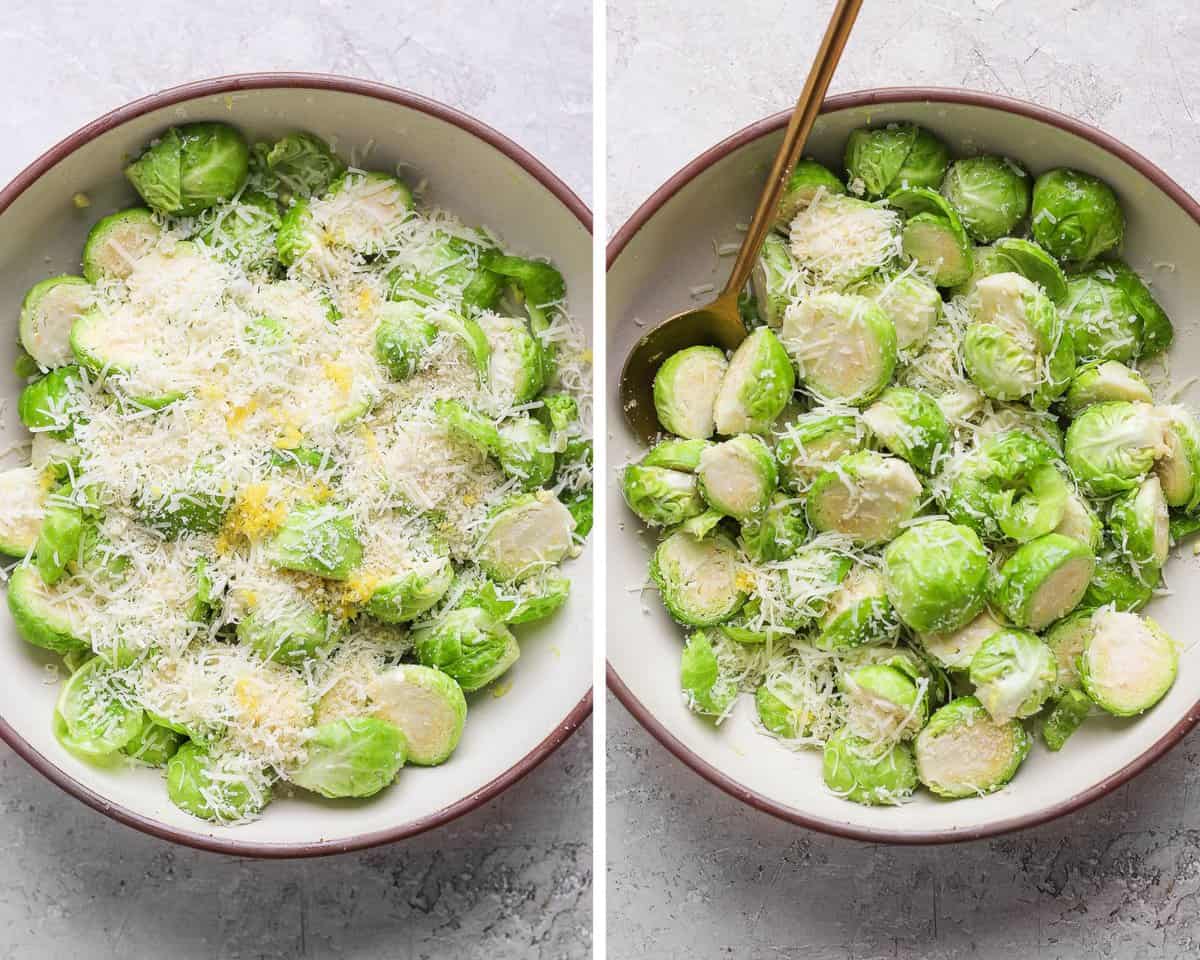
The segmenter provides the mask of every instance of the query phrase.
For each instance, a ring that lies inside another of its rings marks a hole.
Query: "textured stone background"
[[[306,862],[274,863],[234,860],[167,845],[112,822],[58,791],[0,744],[0,957],[95,960],[157,958],[471,958],[586,957],[591,950],[591,794],[589,726],[502,797],[443,829],[376,851]],[[0,182],[4,182],[49,145],[106,110],[163,87],[218,74],[262,70],[328,71],[384,81],[430,95],[482,118],[533,151],[590,202],[591,138],[591,15],[586,5],[568,0],[387,2],[296,0],[270,5],[229,0],[84,3],[4,0],[0,8],[0,88],[8,93],[0,118]]]
[[[939,848],[907,849],[854,844],[791,827],[729,799],[671,757],[611,697],[608,730],[608,933],[610,957],[847,960],[1086,958],[1177,958],[1200,956],[1200,814],[1192,801],[1200,784],[1196,735],[1141,777],[1069,820],[993,841]],[[1194,0],[1063,2],[1059,0],[867,0],[833,85],[835,90],[906,84],[966,86],[1037,101],[1102,127],[1150,157],[1194,194],[1200,183],[1200,13]],[[832,0],[690,0],[609,0],[609,230],[613,232],[651,191],[696,154],[753,119],[790,106],[800,89]]]

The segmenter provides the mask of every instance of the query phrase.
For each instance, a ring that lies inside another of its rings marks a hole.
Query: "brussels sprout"
[[[62,654],[78,651],[90,651],[90,646],[86,639],[86,624],[74,606],[62,602],[45,582],[35,566],[23,564],[14,569],[10,577],[7,594],[8,605],[19,634],[29,643]]]
[[[1122,261],[1106,261],[1093,267],[1091,272],[1098,278],[1114,284],[1124,292],[1141,320],[1141,357],[1150,357],[1158,354],[1169,347],[1173,340],[1173,327],[1169,318],[1138,274]]]
[[[1016,626],[1038,631],[1073,610],[1083,597],[1093,572],[1095,559],[1090,549],[1077,540],[1051,533],[1021,545],[1004,563],[991,587],[990,600]]]
[[[1003,625],[985,608],[973,620],[958,628],[941,632],[921,633],[919,639],[922,649],[940,665],[948,670],[968,672],[974,656],[985,640],[1004,629]]]
[[[846,709],[846,727],[852,735],[873,743],[888,742],[915,737],[928,718],[929,705],[922,688],[904,671],[886,664],[868,664],[843,674],[840,683],[845,697]]]
[[[741,540],[743,548],[752,559],[764,563],[783,561],[793,557],[808,537],[808,526],[802,501],[791,498],[784,494],[776,493],[765,511],[741,523]]]
[[[384,671],[373,680],[369,688],[373,716],[391,723],[403,733],[408,747],[407,762],[419,766],[433,766],[445,762],[457,747],[465,724],[467,705],[462,689],[455,680],[443,672],[428,666],[401,664]]]
[[[888,203],[908,214],[902,233],[902,250],[938,287],[951,287],[969,280],[973,271],[973,252],[966,231],[954,207],[932,188],[903,188],[889,195]]]
[[[838,538],[825,537],[803,545],[793,558],[781,565],[778,571],[785,610],[782,621],[788,629],[797,630],[815,626],[828,609],[832,597],[853,568],[853,561]]]
[[[338,635],[331,619],[304,601],[294,601],[281,606],[276,604],[262,604],[251,611],[238,622],[236,630],[239,641],[255,651],[262,659],[299,667],[307,661],[319,659],[337,642]]]
[[[398,303],[386,303],[381,308],[381,316],[375,337],[375,355],[394,380],[404,380],[413,375],[420,366],[423,353],[432,345],[437,336],[438,328],[424,318],[424,312],[417,304],[407,301]]]
[[[84,527],[83,513],[79,506],[64,498],[55,497],[46,504],[43,522],[36,545],[35,562],[44,582],[48,585],[53,585],[61,579],[68,565],[77,559],[81,545]]]
[[[125,168],[126,177],[150,207],[161,214],[190,216],[236,195],[245,183],[249,169],[249,147],[240,133],[228,124],[213,122],[198,122],[170,128],[144,151],[139,158]]]
[[[1153,403],[1153,396],[1142,375],[1114,359],[1087,363],[1077,369],[1063,398],[1062,409],[1065,416],[1073,418],[1092,404],[1113,401]]]
[[[282,222],[276,201],[264,194],[246,192],[235,206],[208,211],[201,215],[198,228],[191,238],[199,241],[221,259],[241,262],[248,268],[262,267],[273,263],[276,257],[276,236]]]
[[[692,473],[698,468],[701,453],[709,445],[708,441],[700,439],[690,440],[668,439],[658,443],[642,458],[641,465],[649,467],[659,467]]]
[[[554,393],[541,396],[542,405],[532,411],[533,415],[557,437],[567,434],[572,426],[579,421],[578,402],[568,393]],[[563,452],[565,444],[563,449],[556,448],[556,452]]]
[[[870,451],[862,451],[843,458],[815,480],[809,491],[807,509],[809,523],[816,531],[841,533],[864,545],[884,543],[894,538],[902,527],[914,517],[920,506],[923,490],[919,478],[905,461]]]
[[[1077,540],[1085,544],[1094,552],[1100,548],[1103,536],[1103,526],[1099,518],[1083,497],[1070,488],[1065,502],[1061,522],[1051,531]]]
[[[1030,739],[1019,721],[1011,720],[1000,723],[993,720],[976,697],[961,697],[950,702],[935,713],[916,740],[916,763],[919,780],[935,794],[950,799],[970,797],[994,792],[1010,781],[1029,752]]]
[[[823,779],[828,789],[836,795],[852,802],[869,805],[883,805],[898,804],[910,795],[917,785],[917,772],[911,747],[904,743],[898,743],[883,747],[854,736],[848,728],[843,728],[826,741],[823,753]]]
[[[93,658],[75,671],[65,683],[57,700],[55,721],[59,740],[69,751],[86,760],[104,760],[130,742],[141,731],[145,716],[140,706],[132,705],[132,694],[118,675],[112,672],[100,658]]]
[[[963,361],[971,380],[990,398],[1008,401],[1026,398],[1036,408],[1043,408],[1066,389],[1075,366],[1072,340],[1063,334],[1062,322],[1052,301],[1038,286],[1016,273],[1002,273],[983,278],[976,286],[968,305],[976,322],[968,328],[963,341]]]
[[[144,523],[166,539],[176,539],[189,534],[216,534],[220,529],[230,505],[230,497],[207,490],[199,475],[194,482],[161,491],[158,495],[144,490],[136,499],[134,505]],[[206,473],[203,467],[196,467],[196,474]]]
[[[329,187],[331,183],[345,172],[345,165],[322,139],[308,132],[295,132],[284,136],[275,142],[266,153],[264,159],[267,170],[284,188],[283,193],[289,197],[308,197],[320,195]]]
[[[762,684],[755,691],[755,702],[759,721],[770,734],[784,740],[794,740],[810,735],[823,690],[815,687],[812,674],[801,657],[789,656],[781,659],[768,671]]]
[[[1055,654],[1037,636],[1022,630],[1004,629],[985,639],[972,658],[969,674],[970,681],[975,687],[977,697],[994,721],[999,723],[1031,716],[1038,712],[1055,689],[1056,675]]]
[[[854,283],[896,263],[901,255],[901,224],[899,215],[887,207],[840,195],[822,194],[796,216],[791,225],[789,239],[791,253],[797,266],[830,286],[841,287]]]
[[[845,149],[844,162],[851,191],[873,197],[882,197],[901,187],[937,187],[942,181],[950,161],[949,149],[939,139],[925,129],[910,123],[892,124],[883,127],[855,129],[848,137]]]
[[[854,416],[815,410],[799,417],[785,428],[775,450],[783,485],[798,493],[805,492],[813,480],[845,456],[865,448],[867,438],[864,421]]]
[[[22,467],[0,471],[0,554],[22,559],[35,548],[43,525],[46,503],[46,483],[44,477],[31,467]]]
[[[896,331],[898,352],[901,357],[913,356],[921,350],[933,329],[941,319],[943,308],[941,296],[933,283],[914,273],[905,272],[891,277],[870,278],[855,287],[853,292],[872,299],[891,320]]]
[[[966,229],[980,243],[990,243],[1010,233],[1028,215],[1031,199],[1031,182],[1027,173],[1018,165],[1007,158],[991,155],[959,159],[951,164],[939,189],[956,209]]]
[[[798,268],[792,257],[787,241],[773,234],[766,238],[751,277],[751,283],[755,299],[757,318],[769,327],[777,329],[781,326],[786,307],[799,298],[797,284],[800,277]]]
[[[72,350],[80,366],[93,376],[101,379],[115,375],[125,382],[125,391],[136,404],[153,409],[162,409],[185,395],[180,391],[157,385],[142,392],[141,378],[156,366],[138,324],[146,320],[143,316],[126,312],[106,313],[97,308],[92,308],[77,317],[72,327],[70,338]]]
[[[551,492],[540,490],[513,498],[490,511],[478,549],[477,562],[487,575],[501,582],[524,580],[562,561],[572,549],[575,521],[564,505]]]
[[[345,580],[361,562],[363,549],[354,527],[353,519],[343,508],[335,504],[304,503],[292,508],[282,525],[265,546],[265,557],[273,566],[335,580]]]
[[[438,603],[448,591],[454,579],[454,570],[447,556],[433,556],[416,564],[411,568],[385,576],[375,583],[364,607],[366,612],[377,619],[387,623],[401,623],[410,621]]]
[[[147,718],[139,732],[121,748],[121,752],[134,760],[153,767],[164,767],[186,739],[183,735],[165,726],[151,721]]]
[[[1176,678],[1179,652],[1176,644],[1152,619],[1133,613],[1101,608],[1092,617],[1092,630],[1078,663],[1083,689],[1095,703],[1111,714],[1122,717],[1135,716],[1155,705],[1170,689]]]
[[[903,623],[920,634],[953,632],[973,620],[983,606],[988,573],[988,554],[976,534],[970,528],[940,520],[933,520],[909,527],[887,547],[883,554],[887,597]]]
[[[778,472],[770,449],[758,438],[750,434],[741,434],[726,441],[709,446],[701,453],[699,466],[696,472],[701,495],[712,508],[740,520],[748,519],[765,511],[778,482]]]
[[[188,742],[179,747],[167,764],[167,789],[169,798],[177,807],[199,818],[220,823],[245,820],[259,813],[270,802],[270,790],[260,772],[241,769],[242,765],[232,758],[212,753],[195,742]]]
[[[692,474],[672,469],[634,464],[626,467],[622,474],[622,492],[627,504],[642,521],[649,525],[672,526],[703,513],[706,509],[704,501],[700,495],[697,480]]]
[[[1138,577],[1157,581],[1157,572],[1166,561],[1170,545],[1168,508],[1159,479],[1153,475],[1142,481],[1139,487],[1118,496],[1111,504],[1108,516],[1108,527],[1117,550],[1129,561]]]
[[[485,580],[480,586],[468,590],[458,601],[458,607],[481,607],[496,619],[508,624],[515,624],[531,622],[551,616],[567,601],[570,592],[571,582],[567,577],[548,575],[527,581],[517,586],[501,588],[491,581]]]
[[[542,392],[547,382],[546,358],[544,346],[523,319],[489,314],[480,317],[480,321],[489,345],[489,356],[487,376],[490,391],[496,403],[505,408],[523,405],[532,401]]]
[[[668,432],[690,439],[704,439],[712,436],[715,430],[714,407],[720,387],[728,366],[724,352],[715,347],[697,346],[687,348],[672,355],[659,367],[654,380],[653,391],[655,407],[659,421]]]
[[[368,797],[377,793],[393,781],[406,760],[407,744],[403,733],[391,723],[374,717],[340,718],[318,726],[306,744],[306,760],[299,768],[291,772],[288,779],[296,785],[329,798]]]
[[[950,427],[941,409],[930,396],[905,387],[890,387],[863,415],[863,419],[871,431],[886,449],[906,460],[923,473],[933,473],[949,451],[952,443]]]
[[[1035,242],[1020,237],[1005,237],[988,246],[976,248],[973,255],[974,267],[970,278],[950,290],[952,296],[970,296],[978,282],[985,277],[1002,273],[1017,273],[1041,287],[1056,304],[1061,303],[1067,295],[1067,280],[1062,268],[1053,257]]]
[[[718,624],[732,617],[747,599],[739,575],[739,559],[735,545],[722,535],[699,539],[684,531],[676,531],[662,541],[654,553],[650,566],[650,576],[659,589],[663,603],[675,619],[684,625],[701,627]]]
[[[1101,558],[1097,562],[1091,579],[1080,604],[1093,609],[1111,604],[1119,611],[1137,611],[1149,603],[1159,579],[1148,571],[1143,572],[1145,581],[1134,574],[1127,563],[1113,558]]]
[[[418,657],[423,665],[437,668],[456,680],[466,694],[482,688],[506,672],[519,657],[520,651],[515,638],[505,625],[480,608],[464,608],[449,612],[432,624],[413,633],[413,640]]]
[[[1030,220],[1034,239],[1060,261],[1075,261],[1085,263],[1120,244],[1124,232],[1125,220],[1119,203],[1112,189],[1102,181],[1085,173],[1059,167],[1042,174],[1036,179],[1033,188]]]
[[[310,202],[306,199],[302,198],[294,201],[284,214],[275,237],[276,257],[283,266],[291,266],[300,262],[315,246],[319,247],[323,240],[318,227],[315,222]]]
[[[1068,294],[1060,309],[1066,332],[1072,339],[1076,356],[1081,361],[1098,359],[1128,362],[1139,356],[1141,345],[1141,322],[1130,300],[1118,286],[1101,280],[1098,276],[1086,275],[1068,280]]]
[[[75,424],[79,417],[80,398],[83,391],[81,371],[78,366],[61,366],[27,386],[21,392],[18,403],[18,414],[23,424],[35,433],[44,432],[59,440],[68,440],[73,437]]]
[[[325,236],[335,245],[347,247],[360,254],[371,255],[380,253],[393,242],[396,230],[408,217],[413,204],[413,193],[403,181],[388,174],[377,172],[348,172],[332,184],[318,214]]]
[[[1074,476],[1084,492],[1094,497],[1105,497],[1136,488],[1158,459],[1170,454],[1167,424],[1168,418],[1159,410],[1145,403],[1113,401],[1090,405],[1069,425],[1065,441],[1065,458]]]
[[[554,472],[555,458],[549,432],[540,422],[526,415],[521,415],[497,424],[481,414],[470,410],[456,399],[442,399],[435,402],[434,409],[452,431],[474,443],[497,460],[504,474],[519,480],[526,489],[536,489],[548,481]]]
[[[773,332],[765,327],[754,331],[734,350],[714,401],[714,417],[716,432],[723,435],[746,433],[766,433],[790,401],[795,385],[795,373],[787,353]]]
[[[869,567],[855,566],[828,596],[826,607],[819,620],[820,633],[812,641],[817,650],[838,651],[870,644],[893,644],[900,633],[900,623],[888,599],[883,575]]]
[[[717,645],[722,641],[701,629],[690,634],[681,655],[681,688],[686,702],[690,709],[700,714],[720,718],[726,714],[736,700],[739,690],[736,680],[722,670]]]
[[[1079,689],[1081,685],[1078,669],[1078,660],[1092,634],[1093,609],[1080,609],[1057,622],[1046,634],[1045,642],[1054,655],[1056,666],[1055,693],[1059,694],[1074,689]]]
[[[836,175],[819,163],[809,158],[801,158],[794,167],[779,203],[774,223],[775,229],[786,232],[797,213],[808,207],[819,191],[831,194],[845,194],[846,188]]]
[[[1070,689],[1053,701],[1041,727],[1042,738],[1048,749],[1056,752],[1061,750],[1067,740],[1082,724],[1089,714],[1092,706],[1092,701],[1081,689]]]
[[[824,293],[813,295],[786,311],[781,336],[783,344],[796,364],[800,380],[808,391],[820,398],[839,400],[852,404],[868,403],[890,383],[897,361],[897,341],[895,326],[881,308],[865,297],[846,294]]]
[[[149,210],[142,208],[131,208],[104,217],[92,227],[86,239],[82,255],[82,272],[87,281],[96,283],[104,279],[124,279],[129,276],[135,263],[155,245],[161,233],[161,229]]]
[[[1168,505],[1191,513],[1200,508],[1200,425],[1193,414],[1180,404],[1158,408],[1167,419],[1165,436],[1168,452],[1155,462],[1154,471],[1161,483],[1162,491]]]
[[[55,368],[71,362],[73,358],[70,345],[70,330],[75,318],[92,306],[94,295],[93,286],[82,277],[64,275],[48,278],[37,283],[26,293],[21,306],[18,326],[21,345],[41,368]]]

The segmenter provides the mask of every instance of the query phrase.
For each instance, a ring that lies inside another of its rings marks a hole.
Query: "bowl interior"
[[[678,677],[683,631],[669,619],[652,589],[637,597],[656,539],[621,502],[616,469],[608,477],[611,502],[608,539],[608,661],[629,692],[677,745],[727,778],[726,786],[754,803],[825,829],[884,839],[939,839],[1000,830],[1019,819],[1048,817],[1086,791],[1100,792],[1101,785],[1157,746],[1196,707],[1200,652],[1191,645],[1189,628],[1200,612],[1200,572],[1188,544],[1176,550],[1168,568],[1170,595],[1154,600],[1148,610],[1184,647],[1178,681],[1164,700],[1141,719],[1090,719],[1058,755],[1038,744],[1010,786],[988,797],[945,803],[924,791],[902,808],[869,808],[839,800],[823,789],[818,750],[792,754],[753,726],[753,698],[742,697],[734,716],[718,728],[686,710],[679,692]],[[811,155],[838,171],[846,135],[857,126],[894,120],[913,120],[945,139],[957,155],[996,151],[1016,158],[1035,174],[1052,167],[1070,165],[1103,177],[1117,191],[1129,222],[1124,255],[1147,278],[1176,325],[1176,342],[1170,354],[1171,380],[1181,385],[1200,372],[1200,333],[1188,318],[1200,292],[1200,225],[1169,196],[1131,165],[1087,139],[1043,121],[995,107],[917,100],[838,108],[820,117],[809,141]],[[724,283],[733,260],[716,256],[715,245],[741,241],[736,225],[748,221],[782,134],[778,130],[747,142],[697,174],[655,211],[612,262],[608,275],[609,409],[610,462],[617,467],[641,454],[613,399],[622,361],[643,328],[697,302],[690,290]],[[1184,391],[1182,402],[1200,403],[1195,387]]]
[[[362,166],[388,170],[401,163],[409,183],[427,182],[426,200],[457,213],[466,223],[487,225],[515,250],[552,258],[564,274],[574,315],[590,334],[591,242],[589,230],[563,201],[507,154],[451,122],[407,106],[354,92],[292,88],[246,90],[198,97],[141,115],[86,142],[39,178],[0,215],[0,298],[13,322],[13,334],[0,342],[0,397],[6,411],[0,431],[5,450],[28,440],[15,412],[19,383],[13,372],[16,315],[24,291],[37,280],[58,273],[76,273],[87,229],[101,216],[139,201],[120,175],[123,163],[153,136],[172,123],[211,119],[233,122],[254,138],[277,136],[299,127],[326,138]],[[553,620],[517,630],[523,655],[511,672],[507,696],[494,696],[487,690],[473,697],[462,743],[449,763],[435,769],[405,769],[393,787],[368,801],[324,801],[309,795],[289,797],[283,786],[261,820],[236,827],[212,827],[181,812],[168,801],[160,772],[146,769],[106,771],[83,764],[61,748],[51,735],[51,715],[58,687],[47,671],[55,660],[20,640],[8,616],[0,617],[0,700],[4,720],[31,748],[73,780],[111,803],[196,841],[286,846],[327,841],[335,848],[372,833],[402,834],[451,806],[478,796],[492,781],[529,758],[546,738],[565,736],[568,717],[587,694],[591,684],[590,635],[591,554],[587,551],[568,567],[576,587],[568,604]],[[85,192],[93,202],[82,212],[71,203],[74,193]],[[6,465],[14,465],[21,454],[9,453]]]

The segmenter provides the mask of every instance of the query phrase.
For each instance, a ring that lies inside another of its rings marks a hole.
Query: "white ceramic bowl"
[[[614,469],[609,479],[608,578],[608,685],[637,718],[677,756],[722,789],[752,805],[793,822],[836,834],[875,841],[925,843],[977,838],[1039,823],[1072,811],[1124,783],[1180,740],[1200,718],[1200,650],[1190,642],[1200,609],[1200,571],[1188,545],[1176,552],[1167,570],[1173,595],[1153,602],[1148,610],[1185,646],[1177,683],[1160,705],[1136,720],[1090,719],[1057,756],[1038,745],[1009,786],[985,798],[946,802],[922,791],[913,802],[897,808],[860,806],[832,797],[822,786],[819,751],[793,755],[754,729],[752,698],[743,697],[734,716],[719,728],[686,710],[677,687],[682,633],[649,590],[640,605],[628,589],[645,582],[647,560],[656,540],[622,503]],[[1158,168],[1108,135],[1062,115],[1016,100],[962,90],[888,89],[841,95],[827,101],[805,151],[837,170],[847,134],[855,127],[897,120],[915,121],[942,137],[958,155],[995,151],[1017,158],[1035,173],[1064,164],[1097,174],[1116,189],[1129,222],[1123,251],[1134,267],[1150,277],[1156,294],[1174,320],[1177,340],[1171,352],[1172,379],[1180,383],[1200,372],[1200,333],[1191,317],[1200,298],[1200,206]],[[609,462],[616,466],[638,456],[639,446],[626,428],[615,398],[621,363],[643,328],[698,302],[688,292],[706,284],[722,287],[733,259],[715,257],[713,244],[741,241],[735,224],[748,222],[788,116],[782,113],[748,127],[704,153],[657,191],[616,235],[608,248]],[[1200,405],[1200,391],[1193,389],[1183,400]]]
[[[488,225],[517,251],[552,257],[565,276],[574,315],[591,331],[591,214],[580,200],[537,160],[493,129],[444,105],[383,85],[320,75],[264,74],[205,80],[147,97],[100,118],[53,147],[0,192],[0,298],[12,323],[9,336],[0,339],[0,397],[5,404],[0,447],[19,441],[24,430],[15,414],[19,383],[13,372],[16,315],[24,291],[36,280],[57,273],[76,273],[86,231],[100,216],[138,201],[121,174],[123,163],[161,130],[174,123],[211,119],[228,121],[261,138],[304,128],[336,143],[343,154],[373,142],[368,164],[387,169],[400,161],[410,167],[412,183],[427,177],[429,201],[459,214],[465,222]],[[521,631],[522,657],[511,672],[511,691],[500,699],[485,692],[473,697],[464,736],[452,760],[438,768],[404,770],[394,786],[371,800],[338,802],[279,794],[259,821],[235,827],[210,826],[171,805],[158,770],[104,770],[80,762],[61,748],[51,734],[51,715],[58,687],[48,683],[44,665],[57,660],[20,640],[6,611],[0,614],[0,736],[49,779],[98,810],[149,833],[197,847],[250,856],[307,856],[346,851],[403,838],[447,821],[485,802],[534,767],[584,721],[591,709],[591,550],[569,565],[575,588],[567,607],[549,622]],[[76,191],[88,194],[92,206],[80,212],[71,203]]]

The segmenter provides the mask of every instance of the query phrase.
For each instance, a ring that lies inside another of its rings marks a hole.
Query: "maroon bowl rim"
[[[978,840],[1040,825],[1079,809],[1118,788],[1158,760],[1200,722],[1199,699],[1172,728],[1128,764],[1096,784],[1063,801],[1029,814],[1005,818],[985,825],[961,829],[906,832],[853,826],[839,821],[810,816],[748,788],[703,759],[674,736],[629,689],[609,661],[606,671],[607,686],[624,706],[674,756],[711,783],[747,805],[791,823],[831,835],[860,841],[905,845],[928,845]],[[1143,174],[1200,225],[1200,204],[1156,165],[1131,148],[1097,128],[1053,110],[1015,98],[959,88],[895,87],[848,92],[827,98],[820,112],[827,113],[874,105],[919,102],[962,104],[1004,111],[1051,125],[1095,144]],[[654,192],[613,236],[606,250],[606,266],[610,269],[630,241],[646,223],[681,188],[718,161],[751,142],[785,127],[792,111],[783,111],[748,125],[697,156]]]
[[[325,90],[354,94],[394,103],[443,120],[480,139],[521,166],[564,205],[591,234],[593,229],[592,213],[582,200],[537,158],[496,129],[467,114],[433,99],[385,84],[329,74],[286,72],[267,72],[223,76],[186,83],[143,97],[109,112],[65,137],[22,170],[0,193],[0,214],[54,165],[101,134],[145,114],[186,101],[241,91],[286,88]],[[58,787],[106,816],[155,837],[202,850],[243,857],[271,859],[314,857],[355,851],[408,838],[447,823],[481,806],[530,772],[573,733],[592,712],[592,688],[538,745],[507,770],[465,797],[433,813],[398,826],[337,840],[290,843],[255,842],[226,839],[173,827],[111,801],[75,779],[34,748],[0,715],[0,737],[24,760]]]

